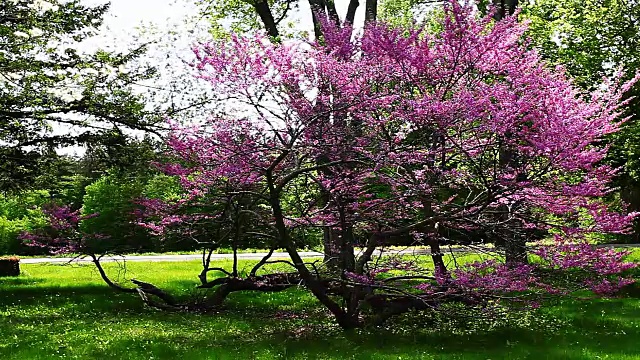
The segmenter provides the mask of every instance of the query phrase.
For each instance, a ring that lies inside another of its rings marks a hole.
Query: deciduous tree
[[[623,262],[624,253],[591,247],[584,238],[591,233],[626,233],[635,215],[612,212],[603,200],[615,171],[602,163],[607,151],[599,139],[620,129],[621,95],[633,84],[612,83],[605,89],[588,93],[574,86],[560,69],[549,68],[534,51],[527,50],[520,40],[526,28],[510,16],[495,24],[491,17],[477,18],[471,7],[452,2],[446,5],[440,34],[428,34],[420,28],[398,28],[373,23],[359,39],[353,41],[351,31],[324,21],[322,42],[273,44],[265,35],[233,36],[227,41],[196,45],[194,66],[215,91],[232,102],[246,104],[241,113],[211,118],[202,127],[174,124],[168,144],[177,160],[164,166],[167,173],[179,177],[184,195],[172,201],[148,201],[144,204],[150,219],[143,225],[158,233],[205,219],[219,224],[219,236],[241,241],[254,237],[265,237],[273,250],[245,275],[234,265],[232,269],[211,268],[204,253],[200,288],[213,288],[212,303],[219,304],[230,292],[242,290],[278,291],[300,284],[309,290],[334,316],[343,329],[381,323],[395,315],[414,310],[436,311],[453,302],[480,309],[497,304],[529,308],[545,296],[564,295],[584,286],[604,295],[634,281],[622,273],[636,265]],[[551,233],[555,243],[538,248],[539,263],[507,266],[500,258],[463,265],[445,263],[440,243],[451,240],[450,233],[483,234],[509,239],[532,229]],[[299,253],[300,236],[306,231],[326,227],[336,229],[337,270],[330,271],[320,262],[304,262]],[[398,257],[374,257],[391,237],[407,233],[431,245],[432,268]],[[274,262],[289,264],[290,273],[269,273],[264,266]],[[274,248],[285,248],[291,261],[270,259]],[[196,201],[203,205],[196,212],[179,212],[183,204]],[[185,309],[193,306],[169,301],[164,306]],[[137,284],[149,303],[150,286]],[[508,147],[512,158],[505,162],[501,153]],[[210,279],[210,271],[225,275]],[[290,197],[301,189],[306,196]],[[184,226],[187,235],[192,234],[192,227]]]

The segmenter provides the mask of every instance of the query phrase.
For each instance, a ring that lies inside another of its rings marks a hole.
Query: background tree
[[[101,51],[87,54],[77,50],[77,43],[94,34],[109,6],[86,7],[78,1],[11,0],[0,3],[0,154],[2,189],[19,189],[33,184],[47,158],[53,156],[60,147],[82,144],[108,142],[122,138],[123,131],[134,129],[147,131],[154,130],[159,118],[145,110],[143,99],[132,90],[132,84],[153,75],[153,68],[133,66],[134,62],[145,50],[142,46],[124,54]]]
[[[312,20],[314,36],[319,39],[322,34],[322,25],[323,17],[328,19],[336,25],[344,25],[357,27],[364,25],[355,23],[357,11],[360,7],[364,13],[364,24],[376,21],[378,16],[378,0],[363,0],[364,4],[357,0],[343,1],[346,5],[346,11],[342,16],[338,13],[335,0],[260,0],[254,1],[238,0],[234,1],[200,0],[204,13],[212,19],[212,34],[216,37],[225,37],[232,33],[243,33],[260,29],[264,30],[272,40],[287,37],[305,35],[303,30],[299,28],[300,22],[295,23],[292,19],[299,18]]]
[[[4,194],[1,201],[9,210],[0,214],[2,221],[0,254],[33,254],[38,248],[22,246],[18,235],[23,231],[34,230],[44,225],[43,208],[52,204],[63,204],[73,211],[79,211],[85,215],[97,212],[103,214],[98,218],[91,218],[82,223],[82,230],[86,233],[100,233],[109,236],[109,240],[97,244],[93,243],[95,253],[103,251],[118,252],[181,250],[194,249],[192,242],[178,242],[174,245],[167,245],[136,226],[134,212],[137,208],[135,200],[147,192],[142,189],[151,189],[149,194],[156,194],[160,197],[170,193],[167,187],[157,182],[158,170],[152,163],[163,158],[158,152],[157,143],[149,138],[138,140],[131,138],[120,140],[110,135],[108,139],[117,139],[113,146],[106,141],[100,144],[90,144],[81,158],[54,154],[49,156],[29,190],[25,189],[17,193],[9,191]]]
[[[50,193],[44,190],[34,190],[11,196],[4,195],[0,195],[0,254],[22,254],[47,253],[41,249],[36,249],[25,247],[19,237],[20,234],[26,231],[35,231],[43,227],[47,224],[47,219],[41,208],[50,201]]]

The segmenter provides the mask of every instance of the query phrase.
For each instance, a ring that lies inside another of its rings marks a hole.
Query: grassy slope
[[[344,333],[327,320],[313,298],[295,289],[277,294],[233,294],[226,311],[218,314],[184,314],[160,312],[145,308],[137,298],[129,294],[116,294],[104,285],[92,266],[23,265],[24,275],[16,278],[0,278],[0,359],[39,359],[62,358],[97,359],[430,359],[640,359],[640,348],[636,344],[640,331],[640,299],[632,298],[578,302],[568,301],[525,318],[516,318],[499,325],[474,322],[454,326],[449,322],[427,317],[418,318],[427,325],[439,320],[438,330],[429,331],[403,324],[391,330],[385,329]],[[128,263],[126,278],[137,277],[186,296],[194,286],[199,262]],[[111,263],[111,272],[115,274],[116,270]]]

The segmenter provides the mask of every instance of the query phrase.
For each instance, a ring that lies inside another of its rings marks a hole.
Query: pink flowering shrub
[[[532,252],[540,257],[542,266],[548,269],[560,271],[572,271],[577,276],[585,287],[598,294],[611,295],[616,293],[625,286],[635,283],[635,279],[630,276],[628,271],[637,267],[637,263],[625,261],[625,257],[631,253],[627,250],[620,250],[613,248],[597,247],[586,242],[571,242],[556,237],[555,245],[543,246]]]
[[[49,220],[49,225],[44,229],[31,232],[24,232],[20,236],[24,243],[29,246],[44,248],[52,254],[77,253],[86,255],[92,242],[100,242],[106,240],[106,237],[99,234],[87,234],[80,231],[79,227],[81,220],[92,218],[98,216],[98,213],[82,216],[80,214],[80,210],[73,211],[69,206],[65,205],[50,204],[42,209]]]
[[[638,267],[635,263],[622,261],[629,252],[598,248],[590,244],[568,244],[560,249],[549,246],[544,246],[533,252],[541,257],[541,262],[511,266],[492,260],[478,261],[459,267],[446,274],[438,274],[435,281],[418,285],[417,288],[430,295],[445,287],[449,293],[465,293],[478,298],[488,295],[499,297],[522,292],[523,298],[535,296],[567,295],[576,290],[588,289],[599,295],[614,295],[622,288],[636,282],[626,271]],[[571,276],[571,281],[567,281],[567,275]],[[582,250],[585,255],[577,253]],[[560,276],[557,280],[554,273]],[[620,276],[626,272],[628,276]],[[575,271],[567,273],[568,269]]]

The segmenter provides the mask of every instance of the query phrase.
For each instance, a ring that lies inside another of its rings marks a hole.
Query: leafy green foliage
[[[145,185],[143,191],[143,196],[147,198],[158,199],[165,201],[170,201],[179,199],[183,193],[183,188],[180,186],[178,177],[161,174],[158,174],[151,178]]]
[[[264,25],[256,13],[253,0],[199,0],[210,20],[211,26],[210,34],[215,38],[225,38],[234,33],[238,34],[263,29]],[[268,0],[269,7],[276,22],[282,22],[299,7],[299,1],[293,0]],[[281,36],[288,37],[299,35],[294,28],[295,24],[289,18],[281,32]]]
[[[136,207],[132,201],[142,195],[143,185],[138,178],[123,178],[113,175],[103,177],[86,187],[82,211],[83,215],[98,213],[99,216],[89,219],[83,220],[81,224],[81,230],[86,233],[106,235],[110,238],[97,241],[94,245],[97,252],[103,251],[128,252],[139,250],[151,250],[146,232],[135,225],[135,217],[133,213]]]
[[[564,66],[577,83],[588,89],[598,88],[605,77],[611,78],[621,69],[624,80],[634,76],[640,65],[640,4],[636,1],[614,0],[592,1],[579,1],[539,0],[524,5],[523,14],[530,23],[529,35],[541,54],[552,63]],[[613,135],[610,160],[615,165],[624,167],[624,175],[636,182],[640,181],[640,125],[638,121],[640,110],[640,102],[633,100],[627,114],[633,116],[622,131]],[[640,87],[637,83],[629,93],[629,98],[640,93]]]
[[[41,206],[49,201],[49,192],[40,190],[40,191],[25,192],[19,196],[0,196],[0,254],[5,254],[28,253],[28,249],[22,244],[18,237],[21,232],[35,230],[45,225],[46,219],[40,208]]]
[[[156,169],[150,164],[155,161],[162,161],[162,157],[160,154],[160,146],[157,141],[148,136],[142,139],[137,139],[125,136],[121,133],[114,132],[105,136],[99,143],[91,144],[87,147],[87,151],[79,163],[79,172],[88,177],[95,179],[103,175],[112,174],[122,177],[135,177],[144,182],[153,176],[157,173]]]
[[[605,78],[612,78],[618,71],[622,71],[622,79],[631,79],[640,68],[640,5],[639,1],[615,0],[564,1],[556,0],[538,0],[523,3],[523,15],[530,23],[529,35],[533,44],[551,64],[562,65],[577,83],[587,89],[597,89]],[[630,205],[631,210],[640,210],[640,101],[637,97],[640,93],[640,85],[636,84],[626,96],[632,99],[627,108],[627,114],[630,118],[620,131],[606,139],[611,145],[607,161],[612,165],[622,169],[616,184],[621,187],[621,198]],[[636,228],[635,238],[640,240],[640,228]]]
[[[537,0],[533,2],[523,4],[523,16],[530,22],[529,35],[544,57],[553,63],[563,65],[576,81],[586,88],[595,88],[601,83],[603,76],[611,76],[623,65],[628,77],[632,76],[640,66],[640,39],[637,35],[640,30],[640,5],[637,1],[615,0],[582,1],[572,0],[567,1],[553,0]]]
[[[57,147],[91,143],[102,143],[114,132],[122,134],[120,129],[153,130],[160,118],[145,112],[143,98],[132,91],[131,84],[153,76],[154,69],[135,66],[135,60],[145,51],[143,46],[124,54],[107,52],[102,50],[88,54],[77,51],[77,43],[93,35],[108,9],[108,5],[90,7],[82,5],[79,0],[67,1],[35,1],[13,0],[0,2],[0,144],[0,190],[32,188],[43,167],[42,163],[55,156]]]
[[[437,20],[444,16],[441,8],[437,6],[433,6],[433,1],[427,0],[381,0],[378,7],[378,19],[395,26],[409,26],[417,22],[425,23],[427,29],[431,32],[435,32],[441,29]]]

